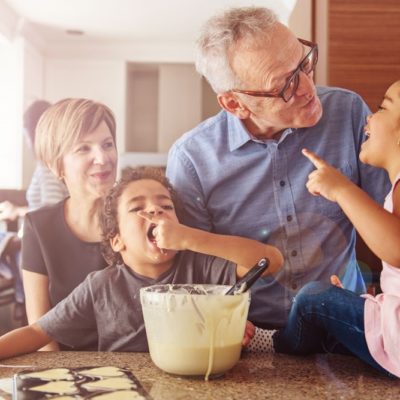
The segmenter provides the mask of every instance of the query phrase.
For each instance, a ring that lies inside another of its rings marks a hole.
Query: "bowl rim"
[[[179,284],[171,283],[169,284],[156,284],[147,286],[140,288],[140,293],[142,294],[146,293],[154,295],[171,295],[180,296],[184,295],[199,296],[204,296],[203,293],[191,293],[175,292],[174,287],[180,288],[189,287],[198,287],[200,286],[206,289],[216,287],[227,290],[224,292],[218,293],[206,292],[205,294],[208,296],[225,296],[226,291],[232,287],[232,285],[212,284],[195,284],[191,283]],[[249,291],[244,292],[236,294],[235,296],[226,296],[229,297],[236,297],[239,295],[250,295]],[[169,287],[169,291],[157,291],[157,288],[163,288],[165,287]]]

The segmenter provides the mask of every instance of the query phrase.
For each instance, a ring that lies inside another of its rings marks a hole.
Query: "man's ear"
[[[217,95],[217,99],[219,104],[223,109],[241,119],[246,119],[250,117],[250,112],[245,105],[241,102],[239,98],[231,92],[225,92]]]
[[[117,233],[114,237],[110,239],[110,245],[114,252],[120,252],[124,250],[125,250],[126,247],[121,238],[119,234]]]

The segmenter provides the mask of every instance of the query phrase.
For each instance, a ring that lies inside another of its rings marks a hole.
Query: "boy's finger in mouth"
[[[151,242],[156,244],[156,231],[155,233],[156,228],[156,224],[150,224],[150,225],[147,231],[147,236],[148,238]]]

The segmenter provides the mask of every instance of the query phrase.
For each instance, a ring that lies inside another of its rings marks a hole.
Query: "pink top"
[[[400,269],[390,265],[383,261],[382,262],[383,267],[380,279],[382,293],[374,297],[370,295],[365,295],[366,299],[364,312],[366,341],[370,352],[374,359],[385,369],[400,378]],[[384,207],[388,212],[393,212],[393,189],[400,180],[400,174],[398,174],[391,191],[387,196],[385,200]]]

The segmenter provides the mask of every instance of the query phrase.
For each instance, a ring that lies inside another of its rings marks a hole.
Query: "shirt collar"
[[[227,112],[227,123],[229,142],[229,148],[231,152],[239,148],[245,144],[249,141],[252,140],[251,136],[240,119],[228,112]]]
[[[262,143],[268,145],[268,143],[276,143],[275,139],[261,140],[256,138],[251,135],[240,119],[228,112],[226,112],[227,116],[227,121],[229,144],[229,148],[231,152],[236,150],[241,147],[248,142],[251,141],[258,143]],[[279,140],[278,139],[278,144],[282,142],[288,135],[294,132],[294,129],[288,128],[283,131],[281,136]]]

